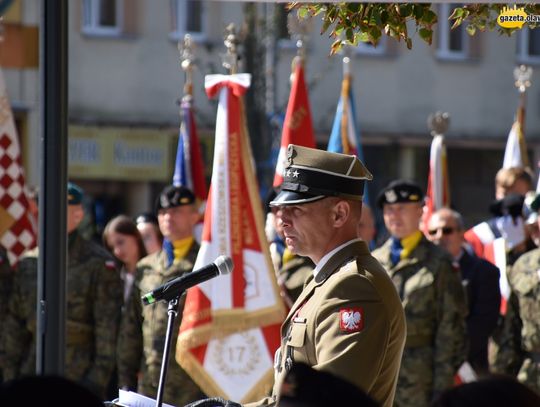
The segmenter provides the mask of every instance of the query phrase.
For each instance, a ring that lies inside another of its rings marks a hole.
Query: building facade
[[[153,200],[160,188],[171,180],[180,118],[178,113],[184,78],[176,44],[189,32],[196,43],[197,67],[194,73],[194,99],[197,123],[207,163],[211,165],[216,108],[216,102],[208,100],[204,92],[204,74],[225,73],[221,60],[224,28],[232,22],[242,29],[247,13],[255,13],[259,44],[266,58],[250,62],[265,79],[264,97],[268,116],[275,116],[286,109],[292,60],[296,53],[294,42],[286,34],[283,4],[261,3],[255,6],[233,1],[181,0],[162,1],[134,0],[74,0],[69,2],[69,176],[84,187],[91,197],[96,219],[101,224],[116,213],[135,214],[152,208]],[[449,14],[449,5],[439,4],[439,20],[431,47],[415,36],[412,51],[391,39],[385,39],[376,47],[364,44],[351,51],[358,122],[362,135],[367,166],[376,176],[369,188],[372,200],[380,188],[393,178],[405,176],[426,185],[431,137],[426,123],[428,115],[437,111],[447,111],[452,118],[446,138],[453,206],[464,214],[468,226],[487,215],[487,208],[494,196],[493,177],[502,164],[504,146],[515,115],[519,97],[511,74],[518,63],[535,65],[540,62],[540,34],[526,28],[511,38],[487,31],[470,38],[463,29],[451,30],[444,16]],[[37,43],[41,3],[31,0],[15,0],[4,21],[6,38],[13,30],[24,45],[17,49],[17,42],[0,45],[0,58],[19,129],[27,177],[31,186],[39,183],[39,140],[40,136],[39,97],[40,88],[37,61]],[[326,34],[320,35],[320,21],[315,19],[307,43],[306,73],[314,127],[320,148],[326,147],[340,92],[342,73],[341,55],[329,56],[331,40]],[[540,72],[535,70],[528,96],[525,134],[532,163],[536,163],[540,155]],[[15,63],[11,49],[26,50]],[[275,137],[264,146],[280,144]],[[252,142],[258,143],[258,135],[251,134]],[[270,148],[262,154],[271,160]]]

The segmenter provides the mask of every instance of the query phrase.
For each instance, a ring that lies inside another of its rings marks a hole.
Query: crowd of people
[[[275,382],[271,395],[250,405],[314,406],[343,404],[373,406],[439,406],[500,405],[510,393],[525,405],[540,405],[540,301],[539,194],[532,192],[532,177],[525,168],[505,168],[495,176],[495,198],[487,220],[467,230],[461,214],[450,208],[441,208],[426,218],[424,192],[417,183],[407,180],[394,180],[377,195],[376,208],[381,211],[388,239],[378,244],[372,208],[362,204],[364,184],[373,177],[356,157],[290,145],[283,185],[267,198],[266,235],[282,298],[290,312],[282,326],[282,343],[275,356]],[[122,214],[111,219],[104,229],[101,245],[84,239],[77,230],[85,214],[82,189],[69,182],[67,216],[68,251],[65,376],[103,400],[115,399],[118,387],[156,398],[167,325],[167,303],[142,307],[141,295],[176,277],[192,271],[199,248],[193,229],[200,220],[197,198],[187,187],[168,185],[157,197],[153,211],[132,218]],[[0,381],[9,382],[35,373],[37,324],[36,305],[38,247],[26,253],[12,270],[4,250],[0,250]],[[163,401],[180,407],[197,400],[201,406],[207,396],[177,363],[169,363]],[[502,263],[494,260],[490,244],[502,237]],[[183,303],[181,298],[178,311],[181,317]],[[472,383],[455,387],[459,381]],[[178,332],[180,316],[173,331]],[[223,405],[239,405],[223,400]]]

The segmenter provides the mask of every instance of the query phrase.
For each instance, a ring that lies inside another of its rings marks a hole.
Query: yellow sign
[[[106,179],[138,181],[169,181],[172,176],[172,157],[175,150],[173,143],[175,133],[171,131],[152,129],[140,129],[113,127],[69,126],[68,171],[71,177],[86,179]]]
[[[525,12],[524,7],[517,8],[515,4],[513,8],[509,7],[504,7],[502,11],[497,18],[497,22],[501,27],[506,28],[517,28],[521,29],[525,23],[538,23],[540,20],[540,16],[534,15],[529,15]]]

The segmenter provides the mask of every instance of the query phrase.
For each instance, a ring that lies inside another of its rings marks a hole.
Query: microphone
[[[168,302],[180,296],[182,292],[191,287],[218,276],[231,273],[233,269],[233,264],[232,259],[228,256],[221,255],[212,263],[198,270],[186,274],[171,280],[159,287],[141,297],[142,301],[145,305],[149,305],[161,300]]]

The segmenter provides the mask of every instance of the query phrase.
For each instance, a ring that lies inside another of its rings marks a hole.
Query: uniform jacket
[[[413,250],[408,258],[401,260],[393,267],[390,258],[391,239],[372,253],[387,270],[397,289],[404,306],[407,324],[407,337],[398,384],[396,399],[397,405],[427,405],[435,393],[452,386],[454,375],[466,356],[465,337],[465,328],[466,304],[459,271],[452,267],[450,256],[423,236],[417,247]],[[410,394],[414,399],[404,400],[404,392]]]
[[[499,285],[499,269],[491,263],[472,254],[464,249],[459,260],[459,266],[463,283],[466,290],[468,307],[468,315],[466,321],[468,342],[469,346],[467,359],[478,372],[488,372],[488,359],[487,355],[488,339],[495,329],[498,321],[501,295]]]
[[[68,378],[86,384],[102,397],[115,365],[116,355],[116,343],[122,303],[122,282],[111,258],[106,251],[92,242],[85,240],[75,231],[69,235],[66,301],[66,338],[65,373]],[[4,330],[10,333],[5,336],[6,357],[5,379],[17,378],[22,375],[35,374],[37,270],[38,249],[28,252],[18,264],[14,282],[13,292],[9,302],[9,312]]]
[[[6,316],[8,308],[8,301],[12,290],[13,278],[13,271],[10,265],[6,250],[0,246],[0,326],[4,326]],[[3,328],[0,332],[0,383],[2,383],[2,371],[4,364],[3,336],[7,334],[6,330]]]
[[[517,366],[518,371],[518,380],[525,383],[540,393],[540,276],[540,248],[522,255],[508,272],[508,279],[512,292],[505,317],[501,337],[500,349],[496,356],[494,370],[499,373],[515,373],[510,370],[513,365]]]
[[[184,258],[167,267],[167,255],[163,250],[143,258],[137,265],[137,275],[133,285],[131,295],[126,305],[122,321],[118,346],[118,360],[119,386],[134,389],[150,397],[156,397],[162,360],[168,317],[167,310],[168,304],[162,301],[146,306],[142,306],[141,297],[170,280],[192,271],[199,248],[195,240],[192,246]],[[180,406],[201,398],[202,394],[198,387],[172,357],[169,362],[166,383],[164,391],[164,402]],[[171,347],[171,356],[176,348],[176,339],[181,321],[185,296],[179,301],[178,312],[174,326]],[[142,377],[137,386],[137,375],[141,371]]]
[[[275,382],[272,397],[250,405],[271,405],[279,395],[280,384],[294,362],[303,362],[317,369],[331,373],[358,386],[384,406],[391,406],[393,399],[406,332],[403,309],[396,291],[386,272],[370,254],[365,242],[356,239],[334,254],[318,273],[316,278],[311,279],[293,306],[281,328],[282,340],[280,350],[276,353]],[[353,320],[349,319],[351,314],[358,317]]]

